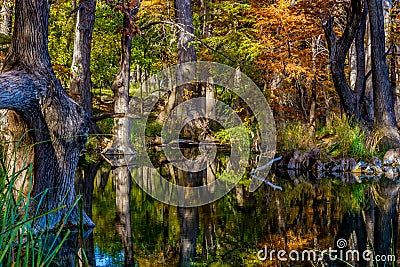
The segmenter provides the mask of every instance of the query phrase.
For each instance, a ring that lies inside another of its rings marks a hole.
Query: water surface
[[[329,177],[317,178],[310,174],[279,172],[271,173],[268,179],[284,188],[281,192],[264,184],[254,193],[247,191],[250,181],[247,176],[225,197],[209,205],[191,208],[181,208],[163,204],[145,193],[134,181],[133,177],[146,180],[156,173],[152,168],[138,164],[131,171],[126,167],[112,167],[104,162],[85,165],[77,175],[78,190],[85,195],[86,207],[96,226],[87,243],[88,256],[93,265],[100,266],[350,266],[340,261],[333,261],[327,256],[321,258],[319,252],[330,249],[337,250],[339,256],[341,246],[344,254],[350,250],[359,250],[359,260],[349,256],[345,258],[349,264],[360,266],[397,266],[400,246],[397,236],[399,221],[397,207],[399,186],[398,182],[384,178],[359,181],[348,175],[343,175],[335,178]],[[194,186],[218,179],[229,161],[229,156],[221,153],[216,160],[210,163],[208,168],[199,172],[189,173],[178,170],[161,155],[156,155],[153,162],[162,176],[178,184],[190,184]],[[379,256],[387,261],[373,261],[363,260],[362,253],[370,249],[375,255],[366,258]],[[313,261],[303,260],[301,252],[316,251],[317,258]],[[280,261],[276,253],[280,250],[286,251]],[[290,261],[289,254],[294,257]]]

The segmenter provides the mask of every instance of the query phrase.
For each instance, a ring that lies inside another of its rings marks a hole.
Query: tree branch
[[[200,42],[203,46],[220,55],[224,57],[233,63],[236,64],[237,62],[230,57],[218,51],[219,50],[212,47],[206,43],[200,38],[184,29],[180,24],[170,21],[155,21],[157,22],[152,22],[140,28],[140,32],[141,31],[145,30],[155,25],[162,24],[166,24],[171,25],[179,29],[179,30],[184,32],[191,37]]]
[[[7,109],[12,110],[26,114],[34,109],[37,104],[37,94],[38,94],[33,78],[33,76],[25,73],[13,71],[0,75],[0,109]]]
[[[125,113],[106,113],[101,115],[90,117],[91,121],[96,122],[109,118],[121,118],[126,117],[135,119],[139,119],[142,117],[134,115]]]

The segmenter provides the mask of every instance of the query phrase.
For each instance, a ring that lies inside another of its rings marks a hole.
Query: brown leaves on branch
[[[325,43],[323,30],[321,26],[323,19],[332,14],[340,11],[340,5],[345,4],[337,1],[307,1],[303,0],[295,1],[275,0],[277,1],[262,1],[255,4],[253,11],[257,17],[257,22],[256,26],[263,49],[262,53],[256,62],[264,72],[265,80],[271,90],[271,99],[275,99],[273,105],[277,106],[279,110],[289,111],[293,112],[294,110],[303,111],[303,119],[307,119],[307,114],[312,102],[312,90],[316,91],[317,106],[325,106],[335,94],[329,75],[328,54]]]

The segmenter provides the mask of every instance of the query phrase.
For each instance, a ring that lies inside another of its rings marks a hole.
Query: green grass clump
[[[279,151],[284,152],[298,150],[308,150],[313,148],[317,148],[331,156],[343,158],[346,157],[351,157],[357,160],[367,159],[373,156],[381,156],[379,144],[382,138],[378,131],[370,131],[363,128],[360,124],[353,122],[345,115],[341,116],[333,115],[331,119],[331,125],[322,127],[317,130],[315,136],[306,124],[299,122],[287,122],[285,126],[277,129],[277,147]]]
[[[286,122],[284,126],[277,129],[277,146],[278,150],[286,152],[296,150],[307,150],[316,147],[315,138],[311,132],[308,126],[300,122]]]
[[[329,149],[329,153],[333,156],[338,157],[352,157],[358,160],[365,159],[375,155],[378,155],[379,151],[379,144],[381,137],[378,132],[370,132],[362,128],[363,127],[359,124],[351,121],[347,116],[343,115],[342,117],[334,116],[332,119],[332,125],[329,130],[334,134],[334,142]]]

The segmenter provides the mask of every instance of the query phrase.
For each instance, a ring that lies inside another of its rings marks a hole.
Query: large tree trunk
[[[49,12],[47,0],[15,0],[15,20],[13,36],[11,47],[3,68],[4,73],[0,77],[0,108],[13,110],[8,117],[9,128],[16,127],[21,131],[31,129],[28,133],[29,139],[25,140],[35,145],[24,158],[28,158],[34,164],[33,173],[33,188],[32,195],[36,196],[48,190],[40,208],[42,213],[64,205],[66,207],[41,218],[37,223],[38,228],[47,226],[53,228],[58,225],[75,202],[74,176],[80,152],[86,143],[89,121],[84,110],[67,95],[55,75],[50,60],[47,43],[48,33],[48,20]],[[79,220],[76,206],[66,220],[67,225],[74,226],[78,224]],[[84,220],[87,226],[95,226],[85,214]],[[19,140],[18,132],[13,135],[13,141]],[[25,166],[17,165],[20,170]],[[17,159],[17,163],[21,163],[22,159]]]
[[[77,16],[74,44],[73,59],[71,68],[72,70],[72,74],[70,82],[70,93],[78,103],[82,106],[89,115],[92,115],[92,105],[91,82],[90,61],[91,45],[92,35],[95,18],[95,14],[96,0],[81,0],[79,4],[79,8]]]
[[[333,18],[330,18],[325,21],[323,25],[330,55],[330,62],[331,72],[335,88],[340,98],[341,104],[346,114],[351,117],[357,120],[361,120],[361,96],[364,88],[356,88],[361,85],[356,82],[354,90],[352,90],[346,77],[344,68],[347,54],[362,24],[365,23],[365,19],[366,14],[364,2],[363,0],[352,0],[345,29],[341,37],[338,38],[334,30],[333,22]],[[366,71],[357,68],[357,71]]]
[[[371,36],[371,45],[372,53],[371,57],[372,65],[372,78],[373,86],[374,108],[374,112],[375,116],[374,121],[375,127],[381,130],[381,134],[385,136],[386,140],[385,141],[392,146],[400,146],[400,136],[397,130],[396,117],[395,118],[393,95],[390,84],[388,67],[386,63],[385,40],[384,19],[383,15],[382,2],[381,0],[368,0]]]

